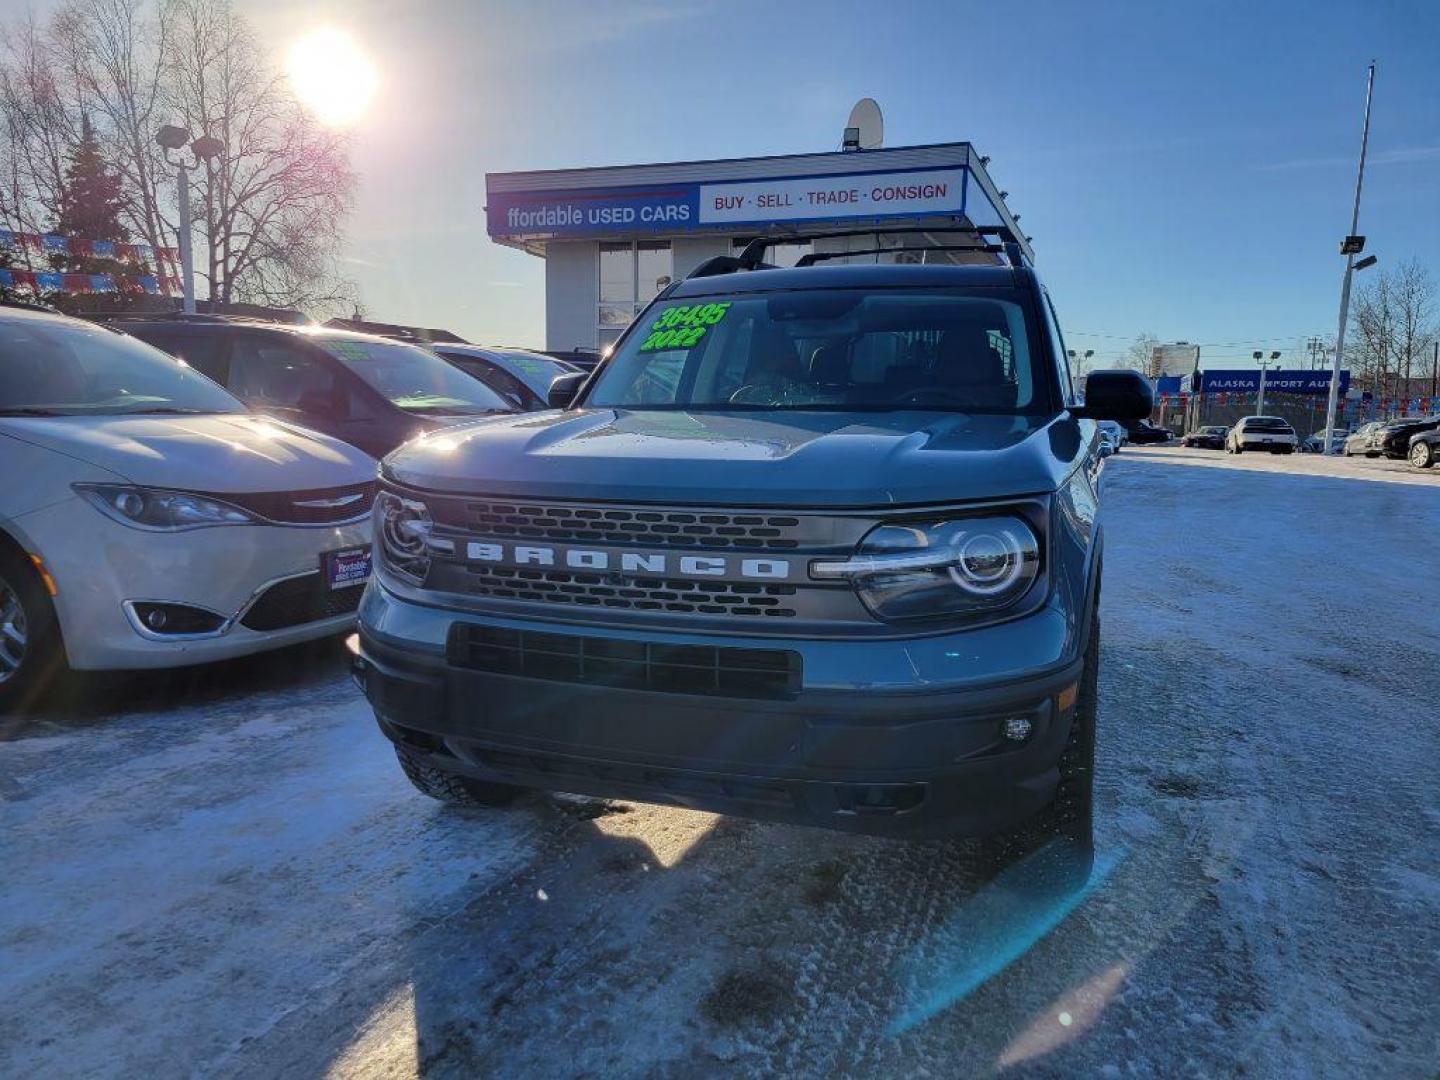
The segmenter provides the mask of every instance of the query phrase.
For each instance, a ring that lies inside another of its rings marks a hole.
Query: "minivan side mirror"
[[[1150,382],[1138,372],[1131,370],[1101,370],[1091,372],[1085,380],[1085,403],[1070,410],[1074,416],[1087,419],[1125,421],[1147,418],[1153,410],[1153,392]]]
[[[587,377],[586,372],[573,372],[557,376],[552,382],[548,390],[547,403],[550,408],[566,408],[573,402],[581,386]]]

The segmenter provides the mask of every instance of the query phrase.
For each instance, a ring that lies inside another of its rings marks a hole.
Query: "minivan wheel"
[[[1435,455],[1431,443],[1421,441],[1411,446],[1409,453],[1409,460],[1411,465],[1417,468],[1430,468],[1434,463]]]
[[[1060,778],[1054,799],[1029,820],[1010,831],[987,838],[981,847],[988,866],[997,870],[1024,860],[1035,867],[1035,882],[1046,888],[1076,889],[1086,882],[1093,866],[1094,766],[1096,731],[1100,625],[1098,610],[1094,615],[1068,741],[1059,761]]]
[[[64,666],[60,634],[53,607],[38,574],[25,556],[10,549],[0,549],[0,716],[32,707]]]
[[[396,745],[394,749],[401,768],[414,787],[422,793],[437,800],[455,805],[477,807],[496,807],[509,805],[527,789],[512,785],[478,780],[448,772],[427,763],[402,746]]]

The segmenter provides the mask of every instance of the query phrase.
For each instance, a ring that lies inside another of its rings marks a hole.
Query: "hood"
[[[0,430],[18,439],[60,453],[121,476],[136,484],[217,493],[304,490],[360,484],[374,477],[375,462],[363,452],[339,441],[268,418],[246,414],[179,416],[79,416],[0,419]]]
[[[912,411],[872,414],[784,411],[709,413],[585,409],[508,417],[431,434],[406,444],[384,459],[384,475],[406,486],[445,492],[680,504],[778,507],[912,505],[1036,494],[1053,490],[1070,471],[1094,425],[1072,419],[973,415]]]

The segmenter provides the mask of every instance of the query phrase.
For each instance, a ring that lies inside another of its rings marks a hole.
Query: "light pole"
[[[1328,394],[1323,454],[1330,455],[1336,453],[1332,441],[1344,347],[1352,278],[1355,267],[1355,256],[1364,249],[1364,237],[1357,234],[1359,212],[1368,139],[1371,105],[1376,65],[1373,60],[1368,69],[1366,98],[1357,179],[1350,232],[1342,243],[1340,252],[1348,257],[1343,278],[1336,345]]]
[[[1094,356],[1094,349],[1085,350],[1082,355],[1072,348],[1067,351],[1068,356],[1072,363],[1073,371],[1074,376],[1078,378],[1084,375],[1086,363]]]
[[[225,149],[222,141],[210,136],[202,136],[193,140],[185,128],[174,125],[164,125],[156,132],[156,142],[166,151],[165,160],[177,170],[177,197],[180,221],[178,239],[181,268],[182,301],[185,314],[194,314],[196,309],[194,293],[190,198],[188,178],[190,169],[197,167],[203,161],[217,156]],[[194,160],[188,161],[171,157],[170,152],[182,150],[188,144]]]
[[[1272,350],[1268,361],[1264,360],[1262,351],[1255,351],[1252,355],[1254,360],[1258,363],[1260,370],[1259,386],[1256,411],[1259,416],[1264,414],[1264,400],[1266,377],[1268,365],[1277,362],[1282,353]]]

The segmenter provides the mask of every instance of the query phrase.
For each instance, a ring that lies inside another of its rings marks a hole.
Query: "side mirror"
[[[553,380],[548,390],[547,401],[548,406],[552,408],[567,408],[574,400],[581,386],[587,378],[586,372],[574,372],[560,375]]]
[[[1071,410],[1072,414],[1082,418],[1120,421],[1137,420],[1148,417],[1153,409],[1153,392],[1150,382],[1134,370],[1101,370],[1090,373],[1086,379],[1084,404]]]

